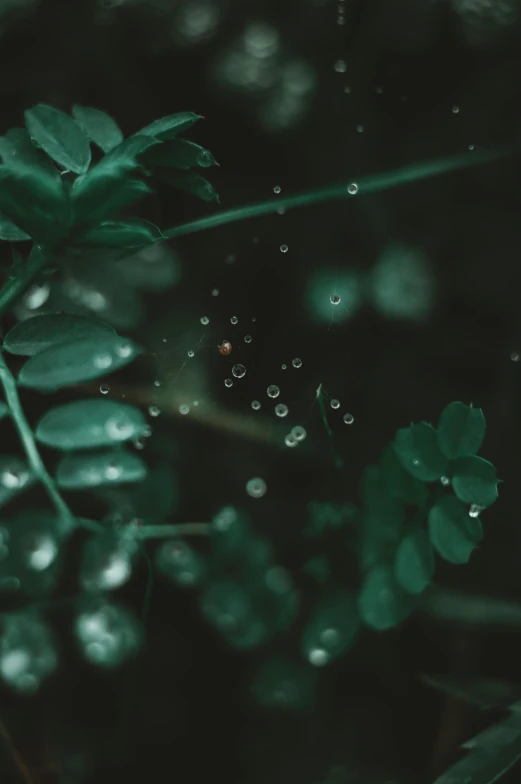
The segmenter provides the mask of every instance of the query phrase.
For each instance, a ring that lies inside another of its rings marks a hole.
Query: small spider
[[[230,354],[232,350],[232,345],[229,341],[225,340],[223,340],[217,347],[220,354],[224,356],[226,356]]]

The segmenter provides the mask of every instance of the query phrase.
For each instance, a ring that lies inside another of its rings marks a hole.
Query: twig
[[[324,400],[323,387],[322,383],[320,383],[316,391],[316,396],[323,423],[327,434],[331,450],[335,465],[338,468],[342,467],[343,463],[343,459],[337,453],[334,442],[334,435],[327,418],[327,414]]]

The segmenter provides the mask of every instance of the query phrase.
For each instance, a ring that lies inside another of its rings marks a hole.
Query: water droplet
[[[97,368],[102,369],[107,369],[112,365],[113,359],[109,352],[104,351],[97,354],[93,357],[93,363]]]
[[[281,403],[276,405],[275,410],[276,415],[281,418],[285,417],[288,413],[288,407],[284,404]]]
[[[100,390],[101,394],[108,394],[108,393],[110,389],[109,385],[105,384],[101,384],[100,386]]]
[[[267,389],[267,393],[270,398],[275,398],[279,396],[280,392],[280,390],[278,386],[274,385],[270,385]]]
[[[326,665],[329,660],[329,656],[327,652],[322,648],[314,648],[309,651],[308,656],[310,663],[317,667]]]
[[[187,351],[187,355],[189,358],[193,358],[195,355],[195,354],[194,350],[189,350]]]
[[[343,421],[347,424],[352,424],[354,421],[354,417],[352,414],[348,413],[346,413],[345,415],[344,413]]]
[[[162,383],[160,380],[161,379],[156,378],[154,381],[154,386],[156,387],[160,387]]]
[[[470,508],[469,509],[469,516],[473,518],[477,518],[482,510],[484,508],[476,504],[471,504]]]
[[[113,463],[108,465],[105,471],[106,478],[110,480],[116,480],[121,476],[122,472],[122,468]]]
[[[330,404],[331,408],[335,409],[335,410],[339,408],[340,406],[340,401],[337,399],[331,399]]]
[[[460,110],[460,107],[456,105],[455,104],[452,108],[452,113],[454,114],[458,114]]]
[[[279,194],[281,193],[281,186],[277,185],[273,187],[273,192],[278,195]]]
[[[236,325],[238,322],[238,318],[236,316],[232,316],[230,319],[231,324]]]
[[[298,425],[294,427],[293,427],[291,431],[291,433],[297,441],[303,441],[306,437],[307,436],[307,432],[304,427]]]
[[[350,185],[349,183],[347,190],[350,195],[356,195],[358,191],[358,185],[355,183],[351,183]]]
[[[336,306],[336,305],[340,304],[341,300],[341,299],[340,295],[336,294],[331,294],[330,296],[330,300],[331,304]]]
[[[287,369],[287,365],[286,364],[282,364],[281,367],[282,370],[286,370]]]
[[[246,485],[246,490],[248,494],[253,498],[260,498],[265,495],[267,490],[267,486],[265,480],[260,477],[256,477],[249,480]]]
[[[469,144],[468,147],[469,151],[473,151],[475,149],[475,145],[473,144]]]
[[[132,345],[129,343],[123,343],[116,347],[116,352],[120,357],[125,358],[129,357],[132,352]]]
[[[280,250],[282,253],[286,253],[288,250],[288,246],[285,244],[284,244],[280,246]]]
[[[362,125],[358,125],[356,130],[357,130],[358,133],[363,133],[364,131],[364,126]]]
[[[350,94],[351,92],[351,87],[349,86],[344,86],[344,91],[346,94]]]
[[[179,413],[182,415],[186,415],[189,413],[190,409],[189,405],[185,404],[181,404],[179,407]]]
[[[235,364],[232,369],[232,373],[234,377],[239,378],[243,378],[246,373],[246,367],[242,364]]]
[[[520,354],[517,352],[515,351],[511,353],[510,357],[512,362],[518,362],[520,359]]]
[[[160,408],[156,405],[150,405],[148,409],[149,414],[153,417],[157,417],[161,413]]]
[[[229,378],[224,379],[224,383],[225,387],[229,388],[233,386],[233,380]]]
[[[345,61],[341,59],[339,59],[335,62],[334,66],[334,70],[339,73],[345,73],[347,70],[347,65]]]
[[[413,465],[417,467],[421,465],[421,462],[419,458],[413,458],[412,463]]]
[[[258,410],[261,408],[261,404],[260,401],[256,400],[253,400],[251,403],[251,408],[254,410]]]
[[[215,288],[214,288],[211,293],[212,293],[212,296],[215,297],[219,296],[219,289]]]
[[[200,319],[200,323],[205,326],[209,324],[209,318],[206,316],[202,316]]]
[[[289,448],[296,447],[298,443],[298,441],[292,433],[290,433],[285,436],[285,442],[286,446],[291,447]]]
[[[244,341],[249,344],[250,343],[252,342],[252,336],[250,335],[245,335],[244,337]]]
[[[301,359],[297,357],[292,360],[292,363],[293,367],[298,368],[300,368],[302,365],[302,361]]]
[[[0,472],[0,480],[3,486],[9,489],[14,489],[21,488],[27,481],[29,477],[28,471],[21,468],[7,467]]]
[[[444,486],[448,486],[450,483],[450,478],[446,476],[442,476],[440,479],[441,484]]]

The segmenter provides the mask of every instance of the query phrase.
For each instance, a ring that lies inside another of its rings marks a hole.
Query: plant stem
[[[21,265],[16,270],[15,274],[11,274],[0,291],[0,315],[10,308],[27,290],[33,281],[46,265],[49,260],[49,254],[45,252],[40,248],[34,245],[25,264]]]
[[[342,458],[337,454],[334,443],[334,435],[328,421],[323,392],[322,383],[320,383],[316,392],[316,396],[322,420],[327,434],[336,468],[341,468],[343,464]]]
[[[275,213],[282,208],[289,209],[345,198],[353,198],[355,194],[347,189],[356,184],[356,196],[388,189],[469,167],[495,161],[513,152],[511,148],[499,150],[485,151],[478,153],[467,153],[436,160],[410,165],[383,173],[369,175],[358,178],[355,182],[351,181],[321,189],[309,191],[285,198],[272,200],[233,209],[177,226],[162,232],[165,238],[170,239],[227,224],[267,214]]]
[[[16,382],[7,365],[3,355],[0,351],[0,382],[4,388],[6,401],[28,459],[29,465],[35,475],[44,486],[49,497],[63,521],[72,525],[74,524],[74,517],[71,511],[61,496],[52,478],[49,474],[42,460],[35,442],[33,433],[25,416],[18,393]]]
[[[143,526],[137,529],[136,534],[136,538],[143,540],[162,538],[172,538],[193,535],[200,535],[205,536],[210,533],[211,527],[210,523],[183,523],[181,524],[153,525]]]

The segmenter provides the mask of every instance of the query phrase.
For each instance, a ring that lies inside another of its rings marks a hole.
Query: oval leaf
[[[189,169],[193,167],[208,167],[218,165],[210,151],[192,142],[181,139],[174,139],[159,145],[155,146],[143,155],[143,162],[145,165],[156,166],[164,166],[182,169]]]
[[[384,630],[398,625],[412,611],[413,607],[410,597],[403,591],[396,581],[391,569],[386,566],[375,566],[366,575],[358,597],[358,609],[361,617],[365,624],[376,630]]]
[[[432,426],[425,422],[422,422],[397,431],[393,447],[396,455],[404,468],[414,477],[423,481],[435,481],[448,473],[449,469],[448,461],[441,452],[438,446],[436,432]]]
[[[105,154],[123,142],[123,134],[115,121],[108,115],[99,109],[74,105],[72,112],[74,118],[87,137],[99,147]]]
[[[3,348],[12,354],[24,356],[33,356],[42,352],[50,347],[64,342],[90,340],[95,341],[111,335],[116,335],[114,329],[109,325],[99,320],[92,318],[63,313],[36,315],[14,326],[5,337]]]
[[[0,240],[12,242],[26,241],[31,239],[27,233],[21,229],[6,216],[0,214]]]
[[[353,645],[360,628],[360,617],[358,613],[355,597],[349,591],[342,591],[332,594],[328,594],[314,610],[303,632],[301,644],[301,649],[304,656],[313,666],[322,666],[336,659],[347,651]]]
[[[452,483],[455,494],[463,502],[485,508],[491,506],[496,500],[498,496],[496,469],[491,463],[477,456],[469,456],[460,458],[454,462]]]
[[[3,165],[0,169],[0,210],[13,220],[15,224],[25,231],[37,242],[51,242],[67,234],[70,218],[70,211],[66,193],[61,178],[57,181],[43,170],[34,168],[21,168],[17,169]]]
[[[89,142],[83,131],[71,117],[53,107],[44,104],[40,104],[26,111],[24,115],[27,129],[32,139],[54,160],[65,168],[77,174],[81,174],[87,171],[91,161],[91,154]]]
[[[434,556],[428,536],[423,529],[418,529],[405,536],[397,549],[394,566],[394,574],[399,585],[407,592],[413,594],[421,594],[430,583],[434,570]]]
[[[167,184],[198,197],[207,202],[219,201],[219,196],[212,184],[200,175],[193,173],[189,173],[185,175],[175,176],[167,173],[167,170],[158,170],[157,174],[157,178]]]
[[[36,148],[26,130],[22,128],[13,128],[6,132],[4,136],[0,138],[0,155],[4,164],[9,167],[15,169],[31,169],[32,171],[39,169],[44,174],[51,177],[55,182],[59,183],[61,179],[60,173],[55,165],[44,152]]]
[[[35,436],[41,443],[64,451],[105,447],[139,437],[147,424],[142,412],[133,406],[110,399],[91,399],[73,402],[54,408],[42,417],[37,426]]]
[[[158,570],[175,583],[184,587],[191,587],[201,583],[206,575],[207,570],[206,563],[200,554],[187,543],[182,540],[169,540],[161,545],[156,552],[155,563]]]
[[[16,456],[2,455],[0,458],[0,507],[12,500],[11,499],[34,483],[35,478],[27,465],[23,460]]]
[[[203,118],[191,112],[182,112],[161,118],[153,122],[136,133],[135,135],[151,136],[161,140],[171,139],[193,126],[199,120]]]
[[[76,240],[77,244],[89,247],[122,248],[137,248],[146,246],[162,238],[161,231],[153,224],[145,220],[135,219],[131,221],[106,221],[82,233]]]
[[[58,465],[56,479],[59,487],[70,490],[91,488],[140,481],[146,477],[146,464],[136,455],[120,450],[95,453],[76,453],[66,455]]]
[[[90,338],[58,344],[47,349],[29,359],[22,368],[19,377],[19,383],[26,387],[43,390],[56,389],[95,379],[118,370],[133,361],[143,350],[132,341],[114,334],[101,337],[96,340]]]
[[[470,516],[466,507],[463,503],[453,496],[445,496],[437,500],[429,512],[428,519],[428,530],[431,543],[442,558],[449,562],[459,564],[468,562],[473,549],[483,536],[482,524],[479,518]]]
[[[453,402],[448,405],[441,414],[437,432],[438,444],[442,453],[451,460],[464,456],[476,454],[482,445],[486,428],[485,418],[481,409],[475,409],[460,402]]]

